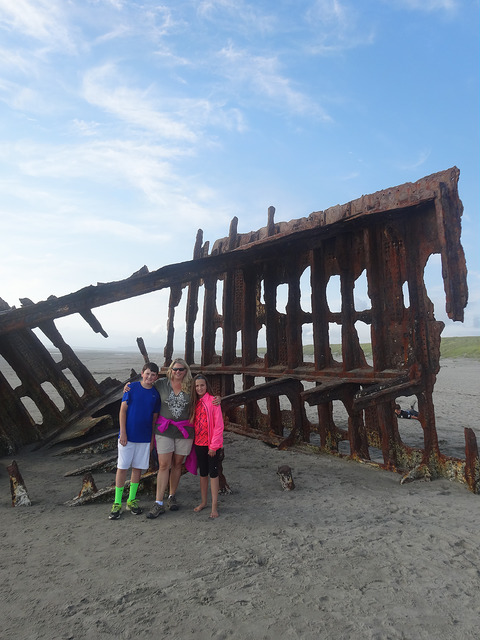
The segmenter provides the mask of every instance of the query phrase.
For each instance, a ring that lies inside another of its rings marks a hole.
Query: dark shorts
[[[203,446],[195,445],[195,449],[199,471],[201,477],[205,477],[210,476],[210,478],[218,478],[219,450],[217,450],[215,456],[212,457],[208,455],[208,446]]]

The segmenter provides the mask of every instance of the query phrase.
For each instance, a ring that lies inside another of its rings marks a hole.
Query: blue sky
[[[446,319],[439,261],[434,256],[428,266],[427,283],[437,318],[448,323],[443,335],[480,335],[479,188],[479,39],[478,0],[280,0],[276,2],[232,0],[141,2],[121,0],[0,0],[0,134],[1,298],[17,307],[21,296],[37,301],[70,293],[90,284],[123,279],[146,264],[150,270],[191,258],[198,227],[210,242],[227,235],[232,216],[238,216],[240,233],[266,225],[268,205],[276,206],[276,221],[292,219],[457,165],[461,172],[459,190],[464,206],[462,242],[467,256],[469,299],[464,325]],[[56,322],[70,345],[100,348],[132,346],[141,334],[150,350],[164,348],[167,293],[158,293],[94,310],[110,337],[106,341],[75,316]]]

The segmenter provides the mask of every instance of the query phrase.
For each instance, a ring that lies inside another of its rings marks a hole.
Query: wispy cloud
[[[406,170],[408,171],[416,169],[420,167],[427,162],[428,159],[431,154],[431,150],[425,149],[419,151],[416,159],[413,159],[411,162],[401,163],[398,165],[400,169],[404,171]]]
[[[453,12],[459,9],[459,0],[396,0],[395,5],[408,9],[424,12],[436,12],[440,11]]]
[[[42,44],[46,50],[60,50],[72,53],[76,48],[73,38],[67,23],[62,4],[56,0],[7,0],[0,0],[0,28],[8,32],[14,32]]]
[[[275,110],[286,111],[298,115],[315,117],[325,121],[331,121],[330,117],[321,106],[307,95],[295,89],[292,85],[292,81],[280,72],[280,64],[276,56],[267,57],[250,54],[248,51],[235,49],[232,44],[220,51],[218,56],[222,66],[221,72],[226,76],[233,85],[238,85],[239,91],[248,96],[254,95],[258,104],[273,106]]]
[[[206,126],[214,126],[222,129],[242,131],[245,127],[243,116],[237,108],[226,108],[222,102],[214,102],[202,97],[198,98],[175,98],[172,94],[166,99],[162,94],[162,86],[151,86],[146,89],[132,88],[126,84],[126,80],[117,72],[117,68],[112,63],[90,70],[85,75],[83,85],[83,95],[88,102],[115,116],[129,125],[152,135],[158,136],[163,141],[194,144],[199,142],[203,137]]]
[[[0,145],[0,154],[11,170],[18,170],[25,179],[9,186],[5,181],[2,191],[18,202],[22,201],[26,183],[30,194],[37,193],[34,199],[24,203],[30,207],[60,211],[71,219],[82,210],[87,210],[92,206],[87,195],[81,196],[83,200],[75,205],[78,194],[78,180],[82,179],[84,194],[92,193],[107,186],[110,190],[114,184],[120,192],[133,188],[142,195],[142,201],[136,205],[138,210],[143,212],[144,220],[158,220],[159,212],[169,212],[169,229],[179,228],[187,222],[196,227],[204,224],[208,226],[220,221],[222,208],[219,204],[220,197],[216,191],[193,178],[188,179],[181,170],[175,170],[174,160],[184,155],[185,151],[142,143],[116,140],[102,141],[95,140],[84,144],[58,145],[44,145],[21,142]],[[47,186],[50,180],[62,184],[63,196],[56,189],[57,199],[53,204]],[[125,215],[125,208],[121,205],[116,217]],[[40,193],[35,185],[44,184],[44,192]]]
[[[197,11],[198,15],[206,19],[213,21],[220,26],[228,26],[229,30],[251,35],[254,33],[260,33],[265,34],[273,31],[274,27],[278,22],[274,12],[269,13],[264,11],[254,3],[249,3],[242,0],[203,0],[199,5]]]
[[[95,105],[129,124],[157,134],[163,138],[170,140],[181,140],[193,142],[196,140],[196,135],[185,123],[166,114],[161,112],[148,96],[148,91],[132,89],[124,84],[124,80],[117,74],[117,70],[113,64],[107,64],[86,72],[83,83],[83,96],[90,104]]]
[[[351,5],[335,0],[316,0],[306,12],[305,18],[311,33],[311,44],[306,46],[310,52],[316,54],[327,55],[353,49],[362,46],[371,45],[374,41],[375,32],[371,24],[365,25],[360,24],[360,14],[357,5]]]
[[[32,62],[31,58],[28,54],[13,50],[8,48],[0,47],[0,68],[9,71],[13,70],[17,73],[19,72],[23,74],[31,73],[32,67]]]

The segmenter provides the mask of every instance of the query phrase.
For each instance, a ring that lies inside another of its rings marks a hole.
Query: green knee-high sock
[[[136,497],[137,492],[139,484],[140,483],[130,483],[130,487],[128,500],[130,501],[135,499]]]
[[[124,488],[124,487],[115,487],[115,498],[114,502],[121,505]]]

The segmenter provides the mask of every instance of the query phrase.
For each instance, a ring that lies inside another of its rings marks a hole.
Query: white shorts
[[[141,443],[129,442],[124,446],[118,442],[118,454],[117,469],[126,470],[131,467],[137,469],[146,470],[149,468],[150,456],[150,443]]]
[[[193,446],[193,438],[189,439],[181,438],[171,438],[159,435],[155,435],[157,453],[159,454],[174,453],[183,456],[188,456]]]

